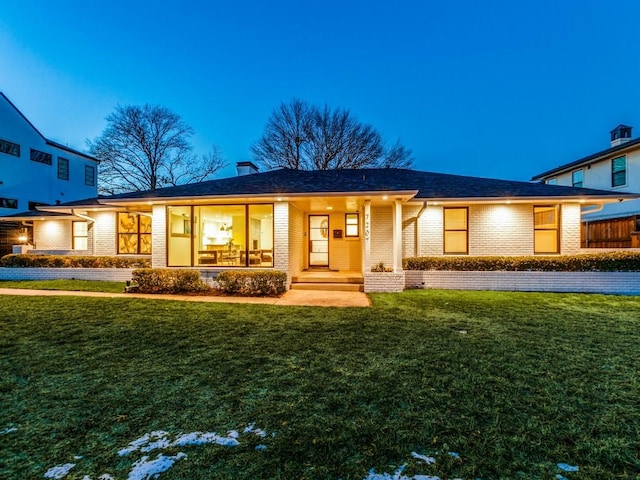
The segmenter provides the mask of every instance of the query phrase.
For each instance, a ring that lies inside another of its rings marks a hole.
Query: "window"
[[[118,254],[151,254],[151,243],[152,221],[151,217],[144,215],[129,213],[118,213]]]
[[[90,186],[95,186],[95,166],[85,165],[85,185]]]
[[[345,237],[359,237],[359,213],[345,213]]]
[[[30,149],[30,157],[31,161],[32,161],[49,165],[52,165],[52,156],[51,154],[34,149]]]
[[[583,170],[581,169],[572,172],[572,186],[575,187],[579,187],[579,188],[583,186]]]
[[[549,179],[545,182],[549,185],[557,185],[557,177],[554,177]]]
[[[461,208],[444,208],[444,254],[468,254],[468,207]]]
[[[32,211],[37,209],[36,208],[36,207],[41,206],[49,205],[49,204],[41,202],[29,201],[28,204],[28,210]]]
[[[559,253],[559,205],[552,205],[550,206],[534,206],[534,253],[539,254],[554,254]]]
[[[57,175],[58,179],[67,180],[69,180],[69,160],[61,157],[58,157],[58,168]]]
[[[72,250],[88,250],[88,222],[84,221],[73,221],[72,224]]]
[[[15,209],[19,208],[18,207],[18,201],[17,199],[0,197],[0,208]]]
[[[19,157],[20,155],[20,145],[15,143],[4,140],[0,140],[0,153],[2,153]]]
[[[627,182],[626,177],[626,156],[622,156],[612,159],[611,163],[612,179],[612,187],[617,187],[626,185]]]
[[[273,266],[274,252],[274,220],[272,204],[262,204],[249,205],[169,206],[167,210],[168,228],[168,266],[230,266],[263,268]]]

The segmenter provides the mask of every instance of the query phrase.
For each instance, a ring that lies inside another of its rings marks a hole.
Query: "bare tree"
[[[253,159],[267,169],[286,168],[308,170],[348,169],[374,167],[408,167],[412,164],[411,152],[398,142],[390,148],[386,147],[379,132],[371,126],[360,122],[347,110],[339,108],[333,110],[326,105],[321,109],[297,98],[287,104],[283,103],[272,113],[267,122],[263,135],[251,148]]]
[[[163,187],[206,180],[210,178],[225,165],[219,148],[215,146],[206,154],[197,158],[189,141],[194,132],[193,128],[186,124],[179,116],[165,107],[147,104],[143,106],[117,106],[114,112],[106,116],[107,126],[100,137],[88,142],[91,153],[101,161],[99,168],[99,189],[101,193],[111,194],[139,190],[153,190]]]

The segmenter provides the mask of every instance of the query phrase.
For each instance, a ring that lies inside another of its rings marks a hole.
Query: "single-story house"
[[[248,161],[238,164],[239,176],[179,186],[88,199],[52,206],[39,207],[39,211],[4,217],[4,220],[22,221],[32,225],[34,242],[31,253],[98,255],[150,255],[153,267],[195,268],[210,272],[238,268],[271,268],[287,272],[290,280],[309,270],[352,272],[362,275],[381,262],[395,272],[402,272],[402,257],[441,255],[560,255],[580,253],[580,217],[582,209],[637,198],[635,194],[525,182],[481,178],[394,168],[316,171],[284,169],[260,172]]]

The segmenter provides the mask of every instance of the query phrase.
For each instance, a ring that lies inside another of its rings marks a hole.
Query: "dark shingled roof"
[[[545,179],[547,177],[555,175],[580,166],[583,166],[601,159],[602,158],[623,151],[628,148],[633,147],[640,144],[640,137],[630,141],[604,150],[558,167],[539,174],[532,177],[533,181]]]
[[[7,219],[6,221],[12,221],[11,219],[17,220],[22,219],[44,218],[61,217],[70,217],[70,215],[66,213],[56,212],[51,212],[35,211],[31,210],[26,212],[18,213],[10,215],[4,215],[0,217],[0,220]]]
[[[206,197],[301,194],[318,195],[348,192],[353,193],[407,191],[417,191],[416,199],[435,199],[528,198],[588,197],[633,198],[638,196],[607,191],[559,186],[537,183],[481,178],[394,168],[310,171],[296,170],[287,168],[259,173],[153,190],[120,194],[100,199],[105,203],[115,201],[170,198],[179,197]]]

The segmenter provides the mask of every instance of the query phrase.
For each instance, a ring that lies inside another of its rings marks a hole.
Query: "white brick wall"
[[[580,223],[581,217],[581,209],[580,204],[565,204],[561,206],[561,254],[569,255],[579,253],[581,249],[580,246],[580,231],[581,227]]]
[[[512,205],[488,204],[486,205],[474,205],[469,207],[469,255],[474,256],[497,255],[533,255],[533,205]]]
[[[167,265],[167,235],[166,231],[167,225],[166,206],[162,205],[153,205],[152,232],[152,268],[165,268]]]
[[[364,284],[364,291],[369,293],[378,292],[400,292],[404,290],[405,286],[405,271],[400,272],[363,272]]]
[[[288,237],[289,247],[289,275],[290,277],[298,274],[303,268],[303,246],[304,242],[303,235],[304,213],[293,204],[289,204],[289,233]]]
[[[96,232],[95,237],[95,254],[102,256],[111,256],[116,255],[117,251],[116,244],[117,240],[116,223],[116,218],[117,214],[114,212],[92,212],[90,216],[95,220],[90,231]],[[91,239],[89,239],[89,243],[92,244]]]
[[[440,206],[428,206],[423,213],[419,221],[419,236],[420,234],[419,256],[427,256],[442,255],[444,247],[443,224],[443,208]]]
[[[371,206],[371,260],[372,265],[363,265],[363,272],[369,272],[372,266],[382,261],[387,266],[393,266],[393,227],[392,206]]]
[[[95,269],[89,268],[0,268],[0,280],[10,280],[14,281],[25,280],[45,280],[68,279],[111,281],[123,281],[131,280],[131,275],[134,269],[120,268],[99,268]]]
[[[276,202],[274,205],[274,269],[287,272],[288,276],[287,285],[290,285],[292,273],[290,270],[290,265],[289,256],[290,252],[289,247],[289,202]]]
[[[70,220],[47,220],[45,221],[34,221],[34,249],[39,250],[72,250],[72,225]]]
[[[447,289],[460,290],[534,291],[547,292],[570,292],[620,294],[640,295],[640,272],[514,272],[494,271],[488,272],[472,271],[468,272],[450,271],[405,271],[405,284],[407,288]]]

